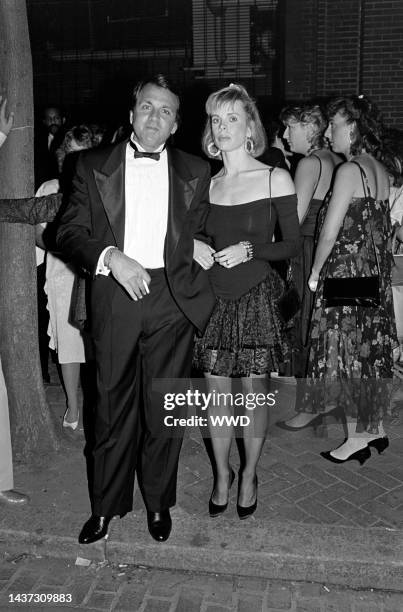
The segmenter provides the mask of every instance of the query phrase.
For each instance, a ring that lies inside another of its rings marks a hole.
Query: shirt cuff
[[[0,148],[3,145],[7,137],[7,135],[0,131]]]
[[[107,267],[104,264],[104,258],[106,254],[110,249],[115,248],[114,246],[108,246],[101,252],[97,265],[95,275],[99,275],[99,274],[107,276],[110,274],[111,270]]]

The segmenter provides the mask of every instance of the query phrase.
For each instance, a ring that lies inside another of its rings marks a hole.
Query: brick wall
[[[397,0],[285,0],[287,5],[286,17],[285,64],[285,96],[287,100],[351,93],[365,93],[375,100],[383,112],[386,123],[403,129],[403,1]]]

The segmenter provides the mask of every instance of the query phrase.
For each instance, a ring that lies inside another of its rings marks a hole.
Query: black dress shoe
[[[147,511],[147,517],[148,529],[151,536],[157,541],[161,542],[166,541],[169,537],[171,530],[172,526],[172,522],[170,514],[169,509],[167,510],[163,510],[160,512],[155,512]]]
[[[108,527],[110,521],[113,517],[104,516],[92,515],[88,521],[84,525],[81,531],[78,539],[80,544],[89,544],[99,540],[103,538],[107,535]]]

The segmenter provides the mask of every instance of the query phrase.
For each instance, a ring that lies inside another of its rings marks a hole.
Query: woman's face
[[[311,125],[291,120],[287,122],[283,137],[288,142],[291,152],[298,153],[305,155],[311,147],[312,129]]]
[[[251,132],[247,115],[241,102],[238,100],[232,105],[224,105],[216,108],[212,114],[210,119],[211,123],[211,127],[214,143],[220,151],[225,152],[233,151],[244,147],[246,139],[251,136]]]
[[[330,120],[325,135],[329,140],[332,150],[337,153],[341,153],[345,154],[349,153],[351,144],[351,138],[352,124],[348,124],[346,117],[339,112],[337,112]]]

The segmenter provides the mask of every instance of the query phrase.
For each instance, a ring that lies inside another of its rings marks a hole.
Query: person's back
[[[387,200],[389,197],[390,184],[387,172],[384,166],[372,156],[364,154],[356,157],[354,161],[360,165],[364,171],[368,182],[369,192],[372,197],[377,201]],[[357,167],[356,189],[352,197],[364,197],[369,194],[364,192],[364,188],[360,173]]]

